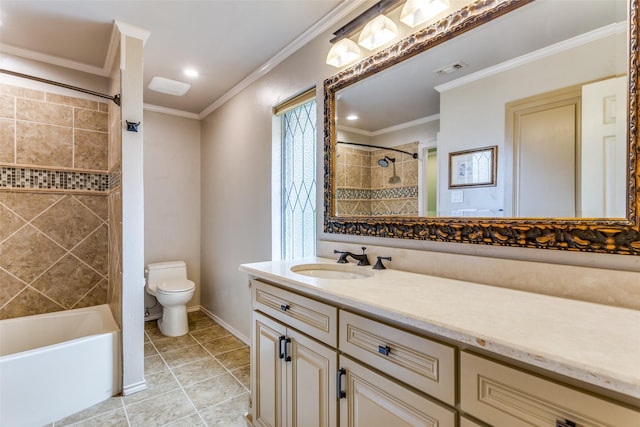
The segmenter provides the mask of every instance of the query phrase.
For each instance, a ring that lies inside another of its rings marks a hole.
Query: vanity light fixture
[[[339,67],[352,63],[360,57],[360,50],[357,44],[353,41],[347,38],[345,38],[333,44],[328,54],[326,61],[327,64]]]
[[[373,50],[394,39],[398,34],[398,30],[396,24],[391,19],[384,15],[379,15],[368,23],[366,24],[359,37],[358,44],[370,50]]]
[[[403,7],[400,16],[400,21],[413,28],[429,20],[450,7],[449,0],[408,0]]]

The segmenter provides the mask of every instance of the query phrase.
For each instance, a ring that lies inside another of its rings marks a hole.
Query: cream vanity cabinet
[[[337,334],[337,309],[333,307],[269,285],[257,280],[252,280],[252,320],[251,385],[254,426],[283,427],[287,426],[310,427],[335,427],[337,423],[336,376],[337,368],[337,352],[334,348]]]
[[[455,397],[454,349],[342,310],[339,316],[337,308],[254,279],[251,284],[252,292],[252,417],[254,426],[289,426],[306,427],[319,426],[362,427],[385,426],[429,426],[456,427],[456,411],[407,386],[403,382],[413,385],[420,391],[428,391],[453,404]],[[392,380],[368,367],[364,363],[378,369],[399,381]],[[338,316],[341,339],[338,345]]]

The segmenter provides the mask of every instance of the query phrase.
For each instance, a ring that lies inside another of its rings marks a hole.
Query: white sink
[[[314,263],[312,264],[302,264],[291,267],[292,272],[310,277],[326,279],[365,279],[373,276],[374,274],[370,267],[362,267],[351,265],[319,263]]]

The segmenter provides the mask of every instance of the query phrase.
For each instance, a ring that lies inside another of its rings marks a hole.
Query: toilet
[[[188,333],[188,324],[186,308],[187,302],[193,297],[195,290],[195,283],[187,279],[186,264],[184,261],[171,261],[169,262],[153,263],[148,265],[145,270],[146,278],[146,282],[145,289],[147,293],[155,297],[163,309],[162,317],[158,321],[158,326],[160,331],[163,335],[172,337],[184,335]]]

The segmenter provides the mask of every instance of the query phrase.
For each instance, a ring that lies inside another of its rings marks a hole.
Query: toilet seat
[[[194,289],[195,285],[193,281],[187,280],[172,280],[170,281],[164,281],[156,284],[155,289],[156,292],[164,294],[170,294],[175,293],[188,292]]]

